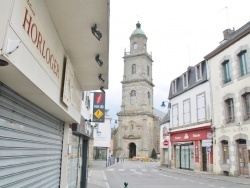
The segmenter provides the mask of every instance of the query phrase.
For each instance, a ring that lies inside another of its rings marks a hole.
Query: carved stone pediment
[[[124,134],[123,139],[140,139],[142,137],[139,135],[135,135],[131,134],[129,135],[125,135]]]

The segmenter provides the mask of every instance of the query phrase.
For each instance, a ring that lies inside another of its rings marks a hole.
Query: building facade
[[[250,24],[249,22],[237,30],[228,29],[223,32],[224,38],[220,45],[214,50],[205,56],[210,68],[210,81],[212,101],[212,107],[213,125],[215,130],[214,145],[214,173],[234,176],[243,175],[249,175],[250,140],[250,86],[250,48],[249,44],[250,38]]]
[[[85,126],[82,111],[82,91],[97,90],[101,87],[108,89],[108,58],[109,24],[109,0],[99,1],[88,0],[71,2],[64,0],[60,1],[54,0],[28,1],[11,0],[7,1],[1,0],[0,5],[1,14],[0,25],[0,136],[0,160],[1,176],[0,187],[86,187],[88,144],[89,135],[81,134],[79,126]],[[98,78],[100,74],[107,81],[102,84]],[[74,167],[82,162],[81,169]],[[80,145],[82,153],[78,152]],[[82,174],[79,179],[77,174]],[[90,74],[88,69],[93,70]],[[76,124],[78,128],[73,129]]]
[[[160,124],[160,145],[159,143],[160,149],[160,164],[166,166],[166,167],[170,167],[170,163],[171,157],[169,150],[170,137],[169,136],[170,118],[170,113],[167,113],[163,119],[162,120]]]
[[[211,107],[209,81],[207,63],[203,61],[192,67],[188,67],[187,71],[180,76],[173,80],[172,80],[169,93],[169,99],[171,103],[170,120],[170,128],[169,132],[170,136],[170,142],[169,144],[171,148],[171,168],[177,168],[198,171],[207,171],[212,172],[213,162],[212,137]]]
[[[119,126],[115,132],[114,149],[114,155],[117,157],[131,158],[135,156],[141,156],[150,157],[152,150],[159,146],[154,138],[156,131],[159,135],[159,129],[155,129],[155,117],[153,111],[153,88],[154,86],[152,80],[152,56],[147,51],[147,37],[141,28],[141,24],[138,22],[135,29],[130,37],[130,52],[124,52],[124,73],[122,83],[122,100],[121,111],[117,114]]]

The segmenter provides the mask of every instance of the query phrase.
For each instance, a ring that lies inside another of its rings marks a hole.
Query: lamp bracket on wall
[[[7,55],[11,54],[19,48],[21,41],[22,40],[14,40],[8,39],[7,47],[6,50],[6,54],[9,54]]]
[[[105,93],[103,85],[102,87],[101,85],[100,90],[104,93]]]
[[[94,36],[100,41],[101,37],[102,39],[102,34],[97,28],[97,24],[93,24],[95,25],[91,27],[91,30]]]
[[[103,84],[105,81],[102,76],[102,74],[99,74],[98,78]]]
[[[100,59],[100,55],[98,53],[95,57],[96,62],[97,62],[100,67],[103,65],[103,61],[101,60]]]

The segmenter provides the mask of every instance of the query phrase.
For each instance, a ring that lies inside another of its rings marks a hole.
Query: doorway
[[[206,147],[202,147],[202,166],[203,170],[202,168],[203,171],[207,171],[207,154]]]
[[[136,147],[135,143],[130,143],[129,146],[129,158],[134,158],[132,157],[136,156]]]
[[[248,159],[249,155],[248,157],[248,152],[246,144],[246,140],[242,139],[240,139],[236,142],[238,142],[238,152],[239,160],[240,174],[243,175],[249,175],[248,165],[249,161]]]

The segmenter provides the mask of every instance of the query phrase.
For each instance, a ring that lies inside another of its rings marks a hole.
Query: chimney
[[[233,27],[233,30],[229,29],[225,29],[227,30],[223,31],[224,39],[225,40],[229,39],[230,37],[234,32],[235,31]]]

